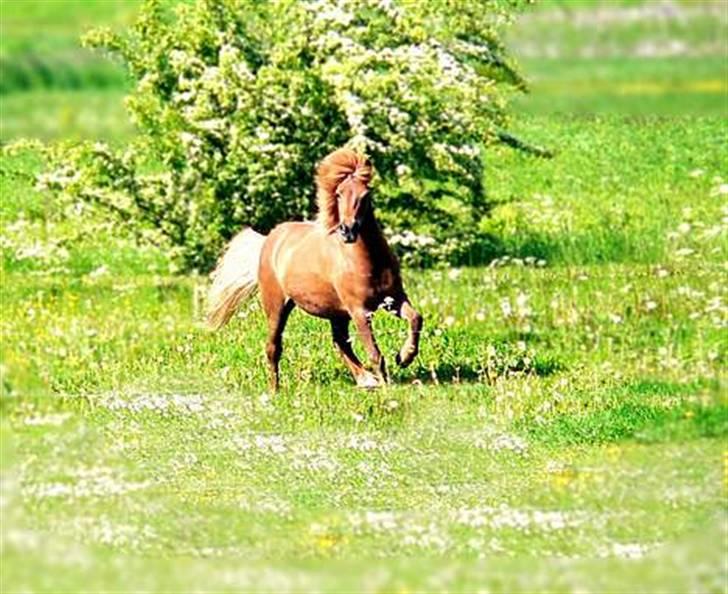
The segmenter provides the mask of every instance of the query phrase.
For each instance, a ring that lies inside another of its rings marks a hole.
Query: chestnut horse
[[[251,296],[258,285],[268,324],[268,338],[266,350],[271,376],[271,388],[277,391],[279,383],[279,363],[282,352],[282,335],[289,315],[296,305],[309,314],[330,320],[334,345],[360,387],[371,388],[387,382],[385,362],[373,335],[371,321],[372,314],[381,307],[408,321],[410,326],[409,334],[395,361],[402,367],[409,365],[417,354],[423,318],[411,305],[403,289],[398,261],[390,249],[375,219],[369,185],[372,173],[370,162],[363,156],[346,147],[329,154],[319,165],[316,174],[318,216],[316,221],[281,223],[266,237],[247,227],[232,240],[212,275],[213,283],[209,293],[209,325],[216,329],[227,323],[242,302]],[[367,371],[353,351],[349,336],[349,325],[352,321],[367,353],[374,373]]]

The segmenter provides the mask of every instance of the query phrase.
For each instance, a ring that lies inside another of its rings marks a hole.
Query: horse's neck
[[[391,251],[374,215],[373,208],[370,208],[364,218],[360,233],[360,240],[356,243],[355,248],[360,254],[369,258],[374,263],[381,264],[388,267],[393,259]]]

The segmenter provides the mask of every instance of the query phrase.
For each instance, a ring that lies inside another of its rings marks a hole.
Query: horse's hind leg
[[[270,382],[271,390],[275,392],[279,387],[279,364],[282,353],[282,336],[288,317],[294,306],[293,301],[286,299],[279,286],[265,288],[261,292],[262,302],[268,321],[268,338],[266,346],[266,353],[270,370]]]
[[[335,318],[331,320],[332,335],[335,346],[345,363],[350,370],[358,386],[366,388],[376,387],[379,383],[376,377],[364,368],[352,348],[349,335],[349,323],[350,319],[347,317]]]

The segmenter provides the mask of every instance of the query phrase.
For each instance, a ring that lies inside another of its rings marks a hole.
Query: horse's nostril
[[[356,240],[358,233],[355,223],[350,226],[348,226],[342,222],[338,227],[338,231],[345,243],[352,243]]]

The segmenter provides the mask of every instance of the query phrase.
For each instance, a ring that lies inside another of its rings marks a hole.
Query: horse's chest
[[[396,287],[396,277],[394,271],[390,268],[378,268],[362,267],[362,268],[350,270],[342,279],[342,292],[352,295],[356,295],[358,301],[366,305],[368,308],[375,309],[381,304],[384,298],[393,294]]]
[[[371,278],[371,283],[374,293],[383,296],[388,295],[395,289],[395,275],[392,269],[386,268],[372,273]]]

